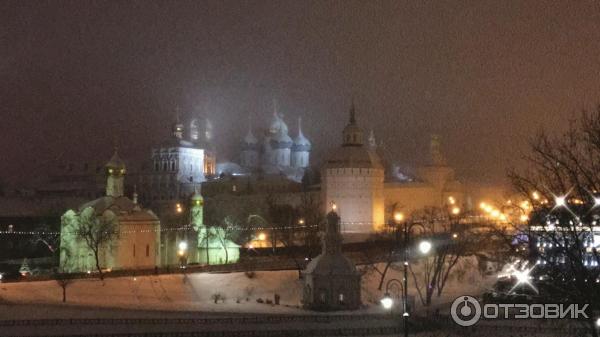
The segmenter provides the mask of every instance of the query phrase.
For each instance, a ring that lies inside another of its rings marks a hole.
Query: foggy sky
[[[149,159],[151,147],[169,136],[177,106],[184,120],[192,116],[210,118],[215,128],[219,160],[238,160],[238,145],[247,129],[249,115],[255,128],[264,126],[270,118],[272,101],[275,97],[294,136],[298,115],[303,118],[303,132],[312,142],[316,161],[340,142],[352,96],[356,103],[358,122],[367,130],[372,129],[396,158],[409,167],[423,162],[430,133],[440,133],[448,160],[466,180],[501,181],[508,165],[518,165],[520,151],[525,151],[527,137],[541,127],[559,130],[582,108],[591,108],[600,102],[600,5],[593,1],[415,1],[188,1],[0,1],[0,176],[5,180],[39,177],[61,162],[108,161],[117,138],[122,156],[130,162]]]

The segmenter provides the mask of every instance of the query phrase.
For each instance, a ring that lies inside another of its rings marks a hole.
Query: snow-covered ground
[[[185,276],[178,274],[150,276],[107,278],[103,281],[94,278],[77,280],[68,286],[67,292],[68,306],[73,305],[102,308],[118,308],[169,311],[199,311],[206,312],[304,314],[311,313],[299,308],[302,288],[297,271],[263,271],[250,278],[243,273],[223,273],[219,274],[203,273],[189,274]],[[50,304],[62,306],[62,290],[54,280],[34,282],[8,283],[0,284],[0,304]],[[434,297],[434,305],[448,303],[459,295],[481,293],[492,281],[481,277],[474,267],[456,273],[460,278],[453,277],[449,282],[441,298]],[[379,302],[386,289],[378,290],[380,275],[373,270],[363,275],[362,292],[362,300],[365,307],[356,313],[382,313]],[[386,277],[386,281],[393,278],[403,279],[400,269],[390,268]],[[275,294],[279,294],[281,305],[270,305],[263,303],[257,303],[257,299],[273,300]],[[4,306],[0,308],[0,319],[17,318],[11,310],[3,310]],[[417,311],[421,307],[414,288],[414,280],[409,276],[409,290],[417,299]],[[215,304],[213,298],[214,294],[220,294],[225,300]]]
[[[300,309],[301,285],[297,271],[263,271],[250,278],[243,273],[223,273],[219,274],[201,273],[183,275],[179,274],[148,276],[107,278],[103,281],[94,278],[77,280],[68,286],[67,293],[68,305],[74,305],[103,308],[120,308],[167,311],[186,311],[260,313],[309,313]],[[62,290],[54,280],[34,282],[8,283],[0,284],[0,304],[51,304],[62,305]],[[448,303],[458,296],[466,294],[479,294],[493,282],[493,278],[483,278],[474,267],[457,267],[454,277],[449,280],[441,298],[434,297],[434,305]],[[381,312],[379,301],[386,289],[378,290],[380,276],[376,271],[369,271],[363,276],[362,289],[362,300],[366,307],[359,312]],[[402,274],[400,268],[390,268],[386,277],[386,281],[393,278],[402,279]],[[257,303],[257,299],[273,300],[276,293],[281,297],[279,306]],[[409,292],[417,297],[417,311],[420,305],[413,278],[409,276]],[[13,318],[11,312],[0,309],[0,319]],[[215,304],[213,298],[214,294],[220,294],[225,300]],[[397,293],[398,289],[393,289],[392,293]],[[379,269],[384,269],[380,264]]]
[[[85,279],[74,281],[68,288],[68,303],[62,303],[62,290],[55,281],[8,283],[0,284],[0,336],[23,335],[49,336],[67,333],[79,334],[92,328],[95,333],[217,331],[289,329],[293,330],[314,329],[345,329],[372,327],[394,327],[399,321],[400,315],[365,315],[385,313],[378,303],[386,289],[378,290],[379,274],[371,269],[363,275],[362,294],[364,308],[353,312],[338,312],[333,314],[363,315],[346,317],[330,323],[309,320],[289,323],[279,322],[239,324],[166,322],[158,324],[150,322],[134,324],[84,323],[72,322],[66,325],[52,325],[56,323],[39,323],[35,326],[3,326],[1,321],[36,319],[120,318],[135,319],[177,319],[181,318],[212,319],[280,314],[305,315],[331,315],[331,313],[316,313],[300,309],[301,285],[297,271],[272,271],[256,272],[254,277],[250,278],[243,273],[228,273],[218,274],[200,273],[184,276],[180,274],[136,277],[109,278],[102,281],[95,279]],[[448,315],[448,304],[460,295],[471,294],[478,295],[494,282],[495,277],[482,277],[474,266],[468,264],[458,267],[440,298],[434,296],[433,306],[440,308],[441,315]],[[449,326],[449,331],[434,331],[416,334],[420,336],[552,336],[554,331],[542,331],[538,329],[518,330],[514,322],[492,322],[467,330],[456,330],[453,324]],[[281,297],[280,306],[256,302],[257,298],[272,300],[276,292]],[[401,268],[390,268],[385,281],[394,278],[402,280]],[[424,312],[414,289],[414,280],[412,275],[409,279],[410,293],[417,298],[417,312]],[[219,293],[225,298],[215,305],[213,295]],[[519,322],[527,325],[535,322]]]

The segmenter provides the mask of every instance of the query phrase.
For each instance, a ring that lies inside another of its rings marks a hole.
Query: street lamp
[[[566,202],[566,197],[564,196],[559,196],[555,197],[555,207],[560,207],[565,206]]]
[[[404,220],[404,216],[403,213],[399,212],[395,212],[394,215],[394,220],[398,223],[399,223]]]
[[[419,223],[410,223],[410,224],[406,221],[404,221],[404,252],[403,275],[403,282],[401,285],[403,292],[403,314],[404,336],[408,337],[408,324],[409,312],[407,304],[408,298],[408,276],[409,256],[410,234],[412,228],[416,226],[420,226],[424,229],[423,225]],[[419,243],[419,249],[421,253],[426,254],[430,252],[432,248],[432,244],[428,241],[423,241]],[[384,306],[386,305],[382,303]]]
[[[393,298],[390,293],[391,287],[391,286],[396,285],[401,291],[403,297],[403,286],[401,281],[397,279],[390,279],[386,284],[384,297],[380,300],[380,302],[384,309],[389,310],[393,308],[394,302]],[[407,298],[403,298],[404,302]]]
[[[384,296],[380,301],[384,309],[388,310],[392,308],[393,304],[393,300],[390,295],[390,294],[386,292]]]
[[[180,268],[185,269],[185,266],[187,257],[187,253],[188,245],[186,241],[181,241],[178,245],[178,255],[180,259]]]
[[[428,254],[430,251],[432,247],[432,244],[428,241],[423,241],[419,243],[419,249],[422,254]]]

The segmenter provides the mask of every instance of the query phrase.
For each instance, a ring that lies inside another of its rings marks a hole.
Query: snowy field
[[[5,305],[10,304],[13,308],[20,304],[52,305],[62,307],[79,306],[99,308],[114,308],[162,311],[189,311],[243,313],[311,314],[300,308],[300,302],[302,286],[296,271],[265,271],[256,273],[252,279],[241,273],[227,273],[219,274],[201,273],[184,275],[180,274],[150,276],[107,278],[103,281],[93,278],[74,281],[67,289],[67,305],[62,303],[62,290],[55,281],[26,282],[0,284],[0,312],[0,319],[19,319],[18,310],[7,310]],[[458,296],[466,294],[479,294],[491,284],[494,278],[484,278],[469,269],[459,278],[451,279],[441,298],[434,297],[434,305],[443,307]],[[362,291],[362,300],[364,308],[353,313],[382,313],[379,303],[386,289],[378,290],[379,274],[371,270],[363,276]],[[258,304],[256,299],[273,300],[276,293],[281,297],[280,305]],[[35,318],[55,317],[60,311],[50,310],[46,313],[35,311]],[[401,271],[390,268],[386,280],[393,278],[402,279]],[[421,307],[413,285],[409,286],[410,292],[417,297],[417,311]],[[217,293],[223,298],[214,304],[214,297]],[[67,311],[69,315],[77,313]],[[408,281],[414,283],[412,277]]]
[[[218,320],[238,317],[259,317],[274,315],[287,315],[317,317],[327,315],[341,315],[339,321],[323,322],[307,320],[303,322],[288,323],[278,322],[241,324],[203,323],[193,322],[182,324],[174,322],[159,323],[115,324],[96,323],[90,326],[85,323],[70,323],[65,326],[45,323],[35,327],[20,327],[0,326],[0,336],[13,336],[17,335],[46,336],[65,334],[80,335],[91,328],[96,333],[221,331],[290,329],[300,331],[304,329],[336,329],[397,327],[400,317],[398,309],[393,316],[382,308],[379,302],[385,292],[385,282],[382,290],[377,290],[381,276],[371,268],[362,277],[362,298],[363,306],[360,310],[349,312],[321,313],[307,311],[300,308],[302,284],[296,271],[269,271],[257,272],[251,278],[242,273],[205,273],[109,278],[102,281],[93,278],[74,281],[67,289],[67,303],[62,303],[62,290],[55,281],[8,283],[0,284],[0,322],[9,320],[64,319],[177,319],[181,318]],[[495,277],[482,277],[472,265],[466,265],[457,269],[440,298],[434,296],[432,308],[440,308],[441,315],[448,315],[449,304],[458,296],[467,294],[476,295],[487,289],[494,281]],[[416,297],[416,317],[424,312],[414,288],[414,279],[409,276],[410,293]],[[396,268],[390,268],[385,279],[402,279],[402,272]],[[257,303],[258,299],[273,301],[275,294],[280,295],[280,305]],[[454,336],[449,330],[446,334],[429,333],[416,336]],[[215,305],[213,297],[217,294],[222,298]],[[391,294],[398,294],[398,289],[392,289]],[[496,336],[492,333],[485,334],[489,336]]]

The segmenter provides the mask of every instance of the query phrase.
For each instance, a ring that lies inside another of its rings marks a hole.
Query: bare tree
[[[600,260],[598,252],[598,221],[600,221],[600,168],[600,106],[593,113],[583,112],[578,120],[572,121],[566,131],[553,137],[542,131],[530,141],[530,151],[524,158],[528,166],[525,170],[510,170],[509,175],[515,189],[528,201],[532,208],[528,223],[518,227],[514,237],[521,239],[514,243],[522,247],[520,251],[523,259],[527,260],[544,281],[539,283],[541,295],[576,303],[587,303],[595,313],[600,310]],[[599,335],[594,325],[593,316],[587,322],[594,337]]]
[[[99,274],[100,279],[103,280],[104,275],[102,269],[101,257],[106,254],[110,244],[119,237],[116,221],[115,219],[102,216],[98,216],[92,212],[88,212],[80,217],[78,230],[77,233],[77,238],[84,241],[88,249],[92,251],[96,268]]]
[[[301,203],[298,210],[299,215],[302,221],[301,225],[304,225],[300,228],[302,235],[302,246],[304,249],[306,257],[312,258],[315,255],[320,251],[320,240],[319,233],[323,226],[325,220],[325,216],[321,209],[320,200],[315,195],[308,192],[304,192],[301,199]]]
[[[287,204],[278,204],[272,195],[267,196],[266,200],[267,210],[267,215],[265,221],[273,228],[271,237],[273,246],[280,242],[287,250],[288,256],[294,261],[300,278],[305,265],[304,260],[315,255],[320,246],[319,229],[325,219],[315,195],[305,191],[302,196],[300,205],[297,207]]]
[[[420,299],[423,305],[428,306],[432,303],[433,294],[440,298],[448,281],[459,261],[465,257],[479,254],[485,249],[484,245],[490,237],[489,233],[472,231],[467,228],[453,228],[461,222],[461,217],[450,215],[447,209],[437,208],[427,208],[413,214],[409,222],[419,225],[421,232],[415,235],[415,239],[422,238],[432,241],[432,251],[425,256],[418,256],[417,252],[410,254],[423,265],[419,276],[410,264],[409,269],[413,279]],[[471,223],[471,227],[480,227]],[[415,243],[419,240],[411,240]]]
[[[57,284],[61,287],[62,291],[62,302],[65,303],[67,302],[67,289],[74,281],[74,279],[68,274],[63,271],[65,270],[60,270],[56,269],[54,274],[54,278]]]

